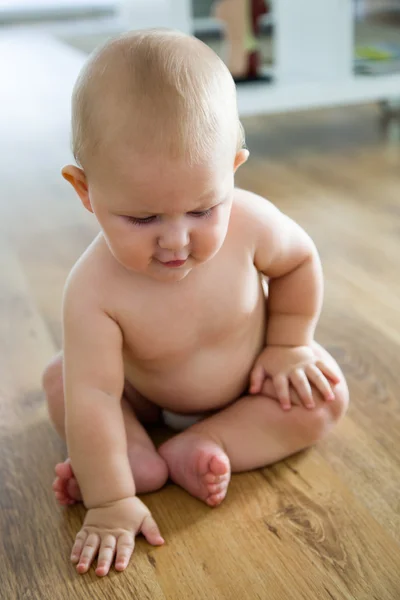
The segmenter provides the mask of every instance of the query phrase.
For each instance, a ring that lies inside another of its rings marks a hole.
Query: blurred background
[[[341,79],[341,94],[326,94],[323,100],[314,93],[304,94],[308,98],[293,100],[289,105],[297,105],[306,102],[308,106],[331,103],[340,100],[344,103],[353,100],[368,100],[373,94],[367,86],[356,86],[354,81],[345,81],[351,73],[364,73],[372,75],[384,75],[400,71],[400,0],[305,0],[297,2],[288,0],[164,0],[0,0],[0,25],[3,29],[10,26],[51,33],[58,39],[86,53],[111,36],[131,28],[162,26],[177,28],[194,34],[205,41],[226,59],[229,52],[225,33],[229,23],[218,17],[218,12],[236,14],[236,29],[232,35],[239,39],[244,10],[252,12],[257,24],[258,47],[262,71],[271,74],[276,82],[285,83]],[[381,94],[393,95],[391,87],[385,80],[380,80]],[[270,100],[267,109],[283,110],[281,106]],[[223,10],[219,10],[219,5],[224,5]]]
[[[250,84],[238,86],[239,106],[242,116],[262,115],[287,111],[375,102],[379,102],[380,116],[385,123],[398,114],[400,90],[400,0],[305,0],[297,2],[289,0],[33,0],[0,0],[0,33],[25,32],[36,36],[41,34],[53,39],[53,47],[62,47],[77,50],[86,55],[106,39],[123,31],[153,26],[172,27],[194,34],[211,46],[227,63],[238,82]],[[249,64],[255,58],[250,75],[245,65],[247,55]],[[46,60],[51,61],[50,51]]]

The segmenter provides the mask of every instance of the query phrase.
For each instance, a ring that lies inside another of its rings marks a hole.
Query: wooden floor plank
[[[290,536],[290,540],[297,546],[298,553],[303,553],[320,569],[319,581],[327,581],[328,574],[342,588],[338,597],[362,599],[378,598],[392,600],[396,597],[400,589],[400,562],[399,546],[358,502],[349,490],[327,466],[324,460],[319,458],[316,452],[312,451],[303,456],[290,459],[268,470],[272,487],[280,490],[280,509],[275,510],[271,525]],[[300,462],[301,467],[297,468],[296,460]],[[383,558],[377,562],[377,556]]]
[[[388,453],[383,446],[357,424],[349,415],[334,432],[318,445],[318,453],[331,467],[357,498],[357,499],[395,540],[400,544],[400,501],[398,476],[399,472],[399,462]]]
[[[45,414],[43,410],[43,400],[40,380],[38,376],[54,353],[54,347],[35,304],[18,260],[12,248],[4,237],[0,237],[0,271],[1,275],[0,298],[1,315],[0,324],[1,353],[0,372],[1,414],[0,431],[16,433],[43,419]]]

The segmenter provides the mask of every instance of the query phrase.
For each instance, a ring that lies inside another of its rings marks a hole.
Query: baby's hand
[[[77,535],[71,554],[71,562],[78,563],[77,568],[78,572],[82,574],[87,572],[97,553],[99,553],[96,571],[97,576],[104,576],[108,574],[116,551],[115,568],[119,571],[123,571],[127,567],[135,546],[135,537],[140,531],[151,545],[162,545],[164,542],[157,525],[147,507],[135,496],[110,503],[102,507],[89,509],[82,528]]]
[[[277,346],[270,346],[265,348],[256,361],[250,376],[250,394],[260,394],[265,378],[271,378],[279,401],[284,410],[290,410],[291,406],[289,388],[292,385],[305,407],[310,409],[315,407],[310,383],[318,390],[326,401],[334,400],[332,385],[338,384],[340,380],[338,376],[327,363],[316,356],[312,348],[308,346],[291,347]]]

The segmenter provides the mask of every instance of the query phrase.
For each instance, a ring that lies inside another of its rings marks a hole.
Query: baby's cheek
[[[140,271],[146,268],[146,267],[150,258],[146,255],[145,244],[140,242],[132,235],[121,234],[112,238],[111,245],[111,250],[116,259],[123,265],[128,268],[136,271]]]
[[[194,257],[201,261],[207,259],[213,250],[215,243],[215,236],[208,231],[202,231],[197,230],[191,237],[191,252]]]
[[[225,238],[226,232],[226,227],[222,224],[207,228],[204,232],[200,232],[199,239],[199,246],[201,247],[201,251],[205,256],[205,258],[213,255],[219,250],[222,245]]]

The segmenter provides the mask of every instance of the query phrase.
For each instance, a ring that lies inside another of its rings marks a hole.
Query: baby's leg
[[[139,419],[147,423],[155,423],[159,417],[160,409],[137,394],[130,385],[126,384],[121,402],[128,444],[128,454],[136,487],[138,493],[145,493],[156,490],[164,485],[168,477],[168,469],[166,463],[158,454],[151,440]],[[47,397],[49,414],[54,426],[61,438],[65,440],[65,411],[62,372],[62,355],[58,354],[47,368],[43,377],[43,384]],[[72,471],[69,459],[63,463],[59,463],[56,467],[57,478],[53,484],[53,488],[57,498],[61,504],[71,504],[76,500],[81,500],[80,490]]]
[[[229,481],[229,462],[232,472],[246,471],[272,464],[314,444],[325,436],[346,411],[348,403],[348,392],[345,380],[333,358],[318,346],[317,351],[337,371],[342,381],[334,388],[335,400],[327,404],[316,390],[313,394],[316,406],[312,411],[298,404],[292,406],[291,411],[284,411],[276,399],[271,395],[246,396],[212,416],[194,425],[187,430],[168,441],[159,448],[159,452],[167,462],[172,479],[192,494],[214,506],[222,501],[226,493]],[[217,470],[214,464],[217,461],[219,466]],[[224,460],[226,467],[222,468]]]

